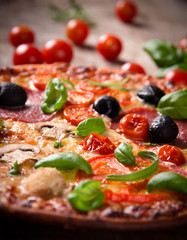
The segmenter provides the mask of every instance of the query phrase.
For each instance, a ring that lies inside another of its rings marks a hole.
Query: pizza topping
[[[93,103],[95,95],[91,92],[75,91],[70,91],[72,92],[68,92],[68,99],[67,104],[72,105],[79,105],[81,104],[83,106],[88,106]]]
[[[114,153],[115,153],[115,156],[118,161],[123,164],[128,165],[134,165],[136,166],[135,158],[133,154],[132,149],[133,149],[131,145],[125,143],[121,143],[116,149]]]
[[[9,145],[4,145],[0,147],[0,160],[2,160],[8,162],[14,163],[16,158],[17,161],[19,165],[20,164],[24,162],[29,159],[36,159],[36,157],[40,151],[40,149],[36,146],[29,144],[7,144]]]
[[[98,133],[91,133],[90,135],[86,137],[83,141],[80,142],[80,145],[82,145],[84,150],[87,150],[91,152],[95,152],[100,154],[103,155],[112,154],[114,152],[115,146],[110,140],[108,137],[99,135]]]
[[[90,175],[92,171],[92,169],[90,165],[84,158],[77,154],[70,152],[62,152],[64,153],[60,153],[49,155],[49,156],[42,159],[35,164],[34,168],[47,167],[54,167],[58,169],[59,170],[65,170],[75,168],[79,169],[86,172],[88,176],[89,175]]]
[[[149,126],[148,132],[149,140],[150,138],[151,142],[160,143],[167,143],[173,141],[177,136],[178,132],[178,128],[175,122],[169,116],[165,115],[160,115],[152,121],[152,122]]]
[[[2,106],[4,108],[16,108],[24,106],[27,99],[27,95],[25,90],[20,86],[16,84],[9,82],[5,82],[1,84],[0,85],[0,106]]]
[[[11,177],[19,174],[20,173],[19,170],[19,165],[17,161],[13,164],[13,165],[11,169],[7,174],[7,176]]]
[[[57,150],[58,149],[62,147],[63,145],[64,144],[60,141],[55,141],[54,146]]]
[[[130,93],[129,92],[115,89],[116,90],[112,90],[107,94],[113,97],[118,100],[121,105],[125,107],[126,106],[128,106],[136,102],[137,100],[137,98]]]
[[[51,113],[57,111],[61,109],[63,104],[67,101],[67,94],[66,89],[59,79],[57,78],[53,78],[55,79],[51,79],[51,80],[47,85],[45,90],[44,99],[42,103],[41,104],[41,108],[43,112],[47,113]]]
[[[59,171],[53,168],[40,168],[35,171],[27,178],[23,184],[23,188],[26,189],[24,190],[30,194],[31,194],[45,198],[50,198],[62,195],[65,188],[66,188],[66,184],[62,175]]]
[[[187,194],[187,178],[179,174],[172,172],[162,172],[153,177],[148,183],[147,188],[150,193],[153,189],[163,189],[182,193]]]
[[[75,187],[75,189],[68,194],[68,199],[72,206],[76,209],[80,211],[88,211],[93,210],[101,206],[104,200],[104,193],[100,190],[101,184],[101,182],[92,180],[85,180]]]
[[[105,115],[111,118],[116,118],[114,117],[118,116],[120,110],[120,106],[118,102],[114,97],[105,95],[96,99],[93,105],[93,109],[97,111],[100,115],[101,114]]]
[[[141,115],[137,114],[128,114],[122,118],[119,123],[119,126],[117,131],[124,134],[127,138],[135,140],[145,141],[147,138],[147,133],[149,125],[147,120],[146,119],[146,118]]]
[[[147,85],[143,87],[138,91],[137,96],[142,99],[144,100],[144,102],[152,104],[156,106],[157,106],[158,103],[161,97],[165,95],[165,94],[161,89],[154,85],[150,84],[148,85]]]

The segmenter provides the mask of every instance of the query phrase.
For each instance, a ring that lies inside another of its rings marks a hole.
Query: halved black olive
[[[93,105],[93,109],[97,111],[100,115],[101,114],[105,115],[111,118],[115,118],[119,113],[120,109],[120,106],[118,102],[114,97],[106,95],[105,95],[96,99]]]
[[[159,116],[153,120],[149,126],[148,132],[148,136],[151,142],[158,143],[168,143],[172,141],[177,137],[178,133],[178,127],[171,117],[170,117],[167,115],[161,115]]]
[[[144,100],[144,102],[152,104],[156,106],[157,106],[158,103],[161,97],[165,95],[165,94],[161,89],[154,85],[148,84],[150,85],[147,85],[143,87],[138,91],[137,96],[142,99]]]
[[[16,84],[9,82],[5,82],[1,84],[0,85],[0,106],[6,108],[11,108],[24,106],[25,103],[27,99],[27,95],[25,90],[20,86]]]

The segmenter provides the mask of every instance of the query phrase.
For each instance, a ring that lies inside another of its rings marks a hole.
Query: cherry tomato
[[[123,64],[120,69],[121,70],[124,72],[131,73],[136,73],[145,74],[145,71],[142,66],[136,63],[132,62],[128,62],[124,64]]]
[[[107,87],[102,87],[93,85],[85,81],[81,81],[79,84],[79,89],[84,91],[88,91],[93,93],[97,95],[103,95],[109,91],[110,89]]]
[[[164,79],[167,79],[165,80],[169,81],[181,84],[187,85],[187,72],[183,70],[179,69],[176,69],[172,70],[166,73],[166,76],[165,74]]]
[[[115,10],[117,17],[124,22],[126,22],[126,23],[130,22],[134,19],[137,14],[137,9],[136,5],[132,2],[129,1],[119,0],[116,5]]]
[[[158,155],[161,160],[167,162],[171,162],[177,165],[181,165],[185,163],[185,159],[183,154],[177,147],[169,145],[164,145],[160,147],[158,147],[158,149],[156,151]]]
[[[43,60],[41,52],[33,45],[31,44],[20,44],[15,50],[13,57],[13,61],[14,65],[25,64],[39,64],[43,63]]]
[[[81,20],[76,19],[72,19],[67,23],[66,30],[66,34],[69,39],[74,43],[78,45],[80,45],[84,42],[87,37],[89,33],[89,27],[87,23]]]
[[[12,45],[16,47],[24,43],[33,43],[34,41],[34,34],[32,30],[28,27],[23,25],[17,25],[19,26],[14,26],[11,30],[9,34],[9,40]]]
[[[119,132],[124,134],[127,138],[135,140],[141,140],[143,141],[147,139],[147,133],[149,125],[148,121],[142,116],[138,114],[128,114],[125,116],[120,120],[118,130]]]
[[[72,92],[68,92],[68,99],[67,104],[70,105],[77,105],[88,106],[94,102],[94,99],[95,95],[91,92],[75,91],[70,91]]]
[[[70,62],[73,56],[73,52],[72,48],[70,44],[62,40],[58,39],[54,40],[49,40],[49,41],[45,43],[42,53],[43,53],[44,60],[46,63],[63,62]]]
[[[187,50],[187,37],[186,37],[182,39],[181,40],[179,43],[179,47],[184,51],[186,48]]]
[[[66,108],[65,109],[63,113],[63,118],[67,120],[69,122],[76,126],[82,121],[88,118],[95,117],[99,117],[99,114],[95,111],[94,110],[80,105],[81,106],[70,106]]]
[[[96,152],[102,155],[106,155],[109,154],[114,153],[115,147],[115,146],[107,136],[103,136],[97,133],[91,133],[90,135],[86,137],[83,141],[80,142],[80,145],[82,145],[84,150],[87,150],[91,152]]]
[[[100,36],[97,43],[97,49],[101,55],[105,58],[109,60],[113,60],[117,58],[122,49],[122,45],[121,40],[117,37],[113,35],[107,34]]]
[[[120,90],[112,90],[107,94],[117,99],[120,104],[124,106],[127,106],[133,103],[137,100],[131,93],[122,91]]]
[[[56,74],[54,74],[45,72],[43,73],[37,73],[34,75],[33,84],[36,88],[42,91],[44,91],[48,82],[50,81],[50,77],[55,78],[56,76]]]

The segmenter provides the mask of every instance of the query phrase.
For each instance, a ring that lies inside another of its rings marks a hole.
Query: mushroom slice
[[[63,177],[61,173],[55,168],[47,168],[49,167],[43,168],[41,167],[36,170],[27,178],[23,184],[23,187],[26,192],[46,199],[58,196],[62,196],[64,191],[67,187]]]
[[[29,144],[7,144],[9,145],[4,145],[0,147],[0,160],[8,162],[13,163],[16,161],[20,164],[24,162],[29,159],[36,159],[35,157],[37,156],[40,151],[40,149],[36,146]]]

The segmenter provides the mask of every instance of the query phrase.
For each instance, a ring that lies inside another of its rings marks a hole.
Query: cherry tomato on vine
[[[184,51],[186,48],[187,50],[187,37],[184,38],[180,40],[182,41],[180,41],[178,46]]]
[[[68,42],[58,39],[54,39],[56,40],[50,40],[46,42],[44,46],[42,51],[44,60],[46,63],[63,62],[70,62],[73,56],[73,52],[72,47]]]
[[[75,44],[80,45],[84,42],[87,37],[89,33],[89,27],[87,23],[81,20],[75,19],[73,19],[69,21],[66,26],[66,34],[69,39]]]
[[[9,40],[12,45],[16,47],[24,43],[33,43],[34,41],[34,34],[32,30],[28,27],[23,25],[17,25],[19,26],[14,26],[11,30],[9,34]]]
[[[128,114],[125,116],[120,120],[118,130],[119,132],[124,134],[127,138],[135,140],[145,141],[147,138],[147,133],[149,125],[149,124],[146,118],[138,114]]]
[[[108,60],[113,60],[117,58],[120,53],[122,49],[122,45],[121,40],[117,37],[113,35],[108,34],[104,34],[99,37],[97,44],[97,49],[102,56]]]
[[[13,57],[13,61],[14,65],[25,64],[39,64],[43,63],[43,58],[41,53],[34,45],[30,44],[26,43],[28,44],[22,44],[18,46],[15,50]]]
[[[187,71],[186,71],[179,69],[176,69],[172,70],[165,74],[167,75],[164,76],[164,80],[165,78],[168,82],[169,81],[181,84],[187,85]]]
[[[131,73],[136,73],[145,74],[145,71],[142,66],[136,63],[132,62],[128,62],[124,64],[123,64],[120,69],[121,70],[124,72]]]
[[[115,12],[117,16],[121,21],[126,22],[130,22],[134,19],[137,14],[137,9],[136,5],[132,2],[131,1],[119,0],[116,5],[115,8]]]

